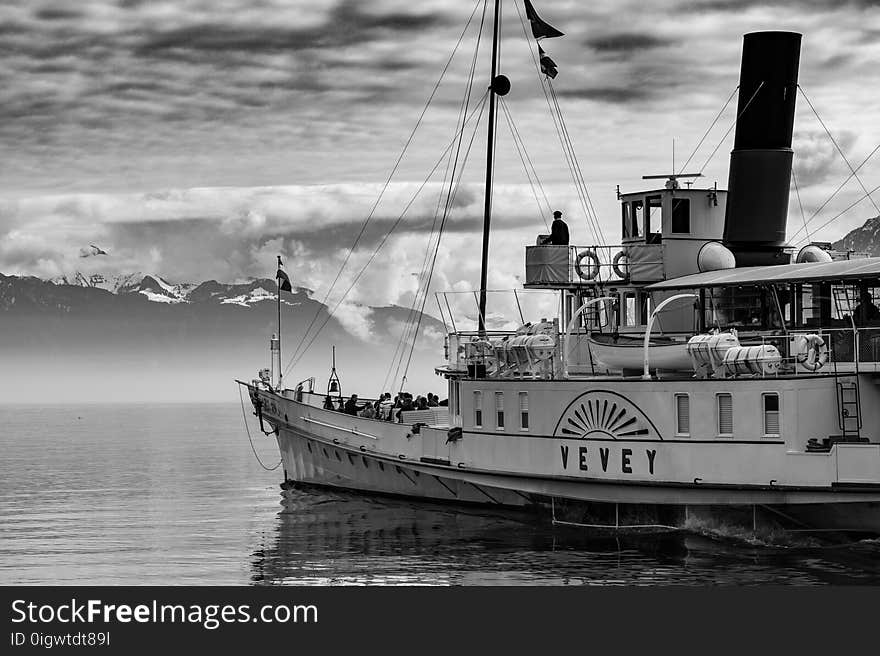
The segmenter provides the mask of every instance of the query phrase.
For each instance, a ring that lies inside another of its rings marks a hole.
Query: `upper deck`
[[[620,194],[621,220],[621,236],[619,245],[585,246],[552,246],[538,245],[526,247],[526,288],[545,288],[564,289],[613,283],[648,284],[699,272],[699,253],[707,242],[721,240],[724,228],[724,209],[727,192],[714,188],[680,188],[675,177],[671,177],[666,188]]]

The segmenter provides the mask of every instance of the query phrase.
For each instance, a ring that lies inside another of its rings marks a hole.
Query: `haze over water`
[[[440,584],[736,584],[880,584],[880,541],[864,541],[842,546],[819,546],[805,539],[774,547],[748,541],[752,536],[689,533],[617,538],[552,527],[546,518],[532,513],[458,507],[320,491],[280,492],[281,471],[266,472],[257,464],[248,441],[238,403],[213,405],[148,405],[0,406],[0,584]],[[278,461],[274,440],[262,436],[249,415],[252,435],[262,460],[271,465]]]

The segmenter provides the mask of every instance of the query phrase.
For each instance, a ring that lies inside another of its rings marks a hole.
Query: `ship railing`
[[[526,285],[551,288],[575,284],[623,284],[629,282],[641,284],[665,280],[664,251],[662,244],[630,243],[628,244],[579,246],[535,245],[526,247]]]
[[[540,332],[531,334],[520,331],[461,331],[447,335],[445,347],[449,371],[456,372],[463,378],[518,378],[523,379],[552,378],[561,372],[562,356],[562,343],[556,320],[538,324]],[[514,338],[536,336],[549,336],[553,341],[537,347],[531,345],[508,342]]]
[[[542,317],[555,317],[558,312],[559,297],[558,292],[548,289],[498,289],[486,291],[486,315],[484,325],[490,333],[505,334],[516,330],[528,322],[546,321]],[[476,334],[479,325],[480,309],[480,294],[478,290],[455,290],[435,293],[435,297],[446,333]]]
[[[874,327],[839,328],[802,328],[782,334],[758,336],[741,340],[743,346],[758,345],[771,345],[776,347],[782,357],[782,371],[799,375],[827,374],[830,370],[836,373],[858,373],[860,369],[864,371],[880,371],[880,326]],[[792,352],[798,338],[810,335],[818,335],[823,341],[827,350],[827,359],[824,365],[815,369],[804,366],[805,354]]]

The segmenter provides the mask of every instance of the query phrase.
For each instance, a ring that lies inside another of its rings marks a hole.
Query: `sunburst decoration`
[[[641,411],[626,399],[610,392],[588,392],[571,403],[562,416],[555,431],[557,436],[584,439],[596,434],[607,436],[613,439],[649,438],[662,439]]]

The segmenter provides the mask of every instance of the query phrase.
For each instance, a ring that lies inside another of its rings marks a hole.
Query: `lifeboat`
[[[589,347],[593,357],[600,365],[612,370],[635,369],[641,370],[644,364],[644,336],[600,334],[591,334],[589,338]],[[678,370],[688,370],[692,368],[690,357],[687,350],[687,343],[659,336],[649,339],[649,364],[651,369]]]

